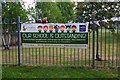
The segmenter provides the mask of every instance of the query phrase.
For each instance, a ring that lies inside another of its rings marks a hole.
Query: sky
[[[25,3],[25,7],[28,8],[28,5],[33,6],[35,5],[31,4],[35,1],[33,0],[23,0]],[[74,0],[75,2],[78,1],[85,1],[83,0]],[[67,0],[62,0],[65,1]],[[39,0],[39,1],[40,1],[41,0]],[[43,0],[43,1],[44,1],[45,0]]]
[[[35,1],[33,0],[23,0],[25,3],[25,7],[28,8],[28,5],[33,5],[31,4]]]

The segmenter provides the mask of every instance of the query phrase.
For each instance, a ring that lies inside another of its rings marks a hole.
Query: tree
[[[100,20],[99,21],[106,19],[110,19],[115,16],[120,16],[119,12],[120,2],[100,2],[102,3],[93,2],[95,3],[91,2],[89,3],[78,3],[77,8],[76,7],[77,12],[76,13],[78,19],[78,17],[82,17],[82,18],[86,23],[88,21],[89,22],[93,20],[98,20],[96,21]],[[92,24],[91,28],[94,30],[96,30],[96,36],[97,34],[96,42],[97,46],[96,51],[96,60],[102,60],[99,58],[98,51],[98,27],[94,27],[97,25]],[[109,24],[106,26],[103,27],[107,28],[108,26],[109,25],[111,24]]]
[[[28,7],[27,12],[27,14],[31,15],[35,20],[36,17],[36,11],[34,7]]]
[[[47,17],[49,23],[50,22],[56,22],[57,17],[58,18],[58,22],[61,22],[60,18],[62,17],[61,11],[60,11],[59,7],[58,7],[56,2],[37,2],[35,7],[36,9],[36,13],[38,17],[38,18],[42,18]]]
[[[57,4],[62,14],[62,18],[63,16],[62,20],[65,22],[66,22],[71,19],[74,20],[75,18],[75,13],[74,6],[75,8],[75,3],[71,2],[58,2]]]
[[[20,16],[21,20],[23,18],[27,18],[27,13],[25,9],[23,8],[21,3],[19,2],[15,3],[17,2],[7,2],[3,4],[2,5],[2,16],[3,20],[2,18],[3,22],[3,23],[6,22],[9,24],[4,24],[2,26],[4,35],[3,33],[3,47],[4,45],[5,49],[9,49],[10,44],[12,40],[16,40],[14,38],[15,38],[15,34],[14,37],[12,36],[14,35],[9,33],[15,33],[17,29],[16,23],[15,25],[11,23],[16,22],[17,22],[17,16]],[[12,28],[11,26],[12,24]]]
[[[27,12],[22,6],[20,2],[16,3],[17,2],[5,2],[7,3],[3,6],[2,11],[2,17],[5,18],[17,18],[17,16],[20,16],[22,20],[22,18],[27,18]]]
[[[95,3],[91,2],[89,3],[78,3],[76,10],[77,10],[76,14],[78,18],[79,16],[83,17],[84,21],[91,21],[92,19],[92,14],[95,13],[95,20],[96,20],[111,19],[109,18],[116,16],[120,16],[119,12],[120,2],[101,2],[97,3],[99,2],[93,2]]]
[[[49,22],[57,22],[55,21],[60,22],[64,22],[64,23],[71,19],[74,19],[75,17],[75,13],[74,8],[75,6],[73,2],[63,2],[65,3],[61,2],[37,2],[36,5],[36,11],[38,18],[40,18],[47,17]]]

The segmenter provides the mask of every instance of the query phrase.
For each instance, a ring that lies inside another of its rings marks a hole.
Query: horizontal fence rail
[[[15,65],[19,64],[19,57],[20,59],[20,65],[36,65],[41,66],[39,65],[56,66],[80,66],[91,67],[93,63],[91,61],[94,60],[94,65],[96,67],[118,67],[119,57],[118,59],[119,54],[120,40],[119,35],[120,37],[120,31],[118,22],[115,22],[110,25],[110,27],[116,26],[114,27],[116,28],[106,28],[105,25],[102,25],[98,27],[99,28],[95,30],[94,40],[94,44],[96,45],[92,46],[92,39],[93,41],[92,35],[92,31],[93,30],[89,29],[88,38],[88,48],[84,49],[78,48],[47,48],[43,47],[37,48],[23,48],[21,44],[20,46],[20,50],[18,50],[18,30],[18,24],[3,24],[3,36],[2,40],[3,43],[1,49],[2,47],[2,51],[0,52],[2,55],[2,64],[5,65]],[[94,47],[94,59],[93,58],[92,56],[93,52],[92,51],[93,47]],[[18,53],[20,52],[20,56],[17,55],[19,55]]]

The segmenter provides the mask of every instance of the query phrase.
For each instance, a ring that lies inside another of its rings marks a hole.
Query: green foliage
[[[71,19],[74,20],[75,16],[75,12],[74,14],[75,10],[73,9],[75,5],[74,4],[73,2],[58,2],[57,4],[62,14],[63,20],[62,18],[63,22],[66,22]]]
[[[17,22],[17,18],[19,15],[22,21],[22,18],[27,19],[28,19],[27,15],[27,11],[25,10],[20,2],[16,3],[17,2],[7,2],[3,5],[2,6],[2,15],[3,23],[5,21],[6,23],[10,23]],[[3,30],[14,31],[18,30],[17,29],[17,25],[15,24],[10,25],[12,24],[2,24]],[[5,19],[6,19],[7,20],[5,20]],[[11,26],[12,26],[12,27],[11,28]]]
[[[29,7],[27,10],[27,14],[31,15],[35,20],[36,17],[36,11],[34,7]]]
[[[87,3],[83,2],[84,3],[79,2],[76,9],[77,10],[76,14],[78,18],[79,16],[84,17],[82,18],[86,21],[91,21],[92,19],[93,12],[95,15],[95,19],[98,20],[109,19],[115,16],[120,16],[119,11],[119,9],[118,9],[120,6],[120,2],[100,2],[99,3],[97,2],[92,3],[94,2]]]
[[[88,20],[88,22],[92,21],[92,17],[94,17],[94,20],[99,21],[106,19],[110,19],[115,16],[120,16],[119,10],[120,6],[120,2],[101,2],[97,3],[99,2],[96,2],[92,3],[94,2],[86,3],[85,2],[81,3],[79,2],[76,9],[77,12],[76,13],[77,19],[79,17],[83,17],[81,18],[85,21],[83,22],[87,22]],[[110,23],[106,24],[106,23],[103,25],[100,26],[104,26],[102,27],[106,28],[110,27],[112,29],[109,29],[113,35],[114,33],[116,28],[117,28],[116,24]],[[90,29],[93,29],[94,27],[95,26],[91,26]]]
[[[20,16],[22,20],[22,18],[27,18],[27,13],[25,9],[24,9],[20,3],[19,1],[18,3],[12,2],[6,2],[6,3],[2,8],[2,17],[5,18],[17,18],[17,16]]]
[[[48,18],[48,22],[56,22],[57,17],[59,21],[61,20],[59,18],[63,17],[62,16],[61,12],[56,3],[54,2],[37,2],[36,9],[37,15],[40,19],[41,18],[47,17]]]
[[[73,7],[74,9],[74,3],[70,2],[63,2],[65,3],[61,2],[57,3],[58,2],[37,2],[36,5],[36,12],[38,17],[40,18],[47,17],[49,22],[66,22],[70,19],[73,19],[74,17],[74,12]]]

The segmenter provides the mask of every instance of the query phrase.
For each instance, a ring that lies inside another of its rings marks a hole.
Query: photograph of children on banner
[[[37,27],[38,31],[42,31],[42,27],[43,29],[42,25],[40,25]]]
[[[54,25],[53,24],[49,24],[49,31],[52,32],[54,28]]]
[[[74,31],[77,32],[79,32],[79,28],[77,28],[78,26],[78,24],[73,24],[75,25],[71,24],[66,24],[56,23],[58,24],[54,24],[54,28],[53,32],[63,33],[70,32],[70,33]],[[72,28],[72,26],[73,26],[73,27]]]
[[[49,24],[40,24],[35,26],[38,26],[37,29],[39,32],[44,33],[44,32],[48,33],[49,31]]]
[[[61,33],[65,33],[70,32],[68,33],[77,32],[87,32],[88,31],[87,26],[88,28],[87,23],[71,23],[73,24],[69,23],[64,24],[62,23],[48,23],[46,24],[22,24],[21,31],[22,32],[40,32],[45,33],[43,32],[47,33],[51,32],[55,33],[56,32]]]

